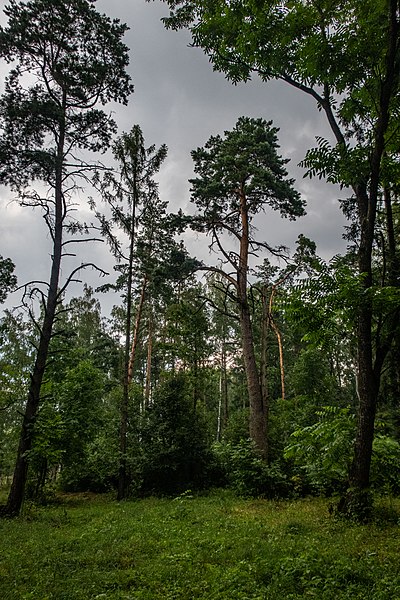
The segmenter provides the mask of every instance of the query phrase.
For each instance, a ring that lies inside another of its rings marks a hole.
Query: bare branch
[[[231,283],[235,288],[238,288],[238,285],[235,279],[224,271],[223,270],[216,267],[210,266],[198,266],[200,267],[196,267],[196,271],[202,271],[218,273]]]
[[[74,278],[75,274],[84,269],[91,267],[100,273],[101,277],[110,274],[105,271],[93,263],[84,263],[78,267],[73,270],[68,277],[63,287],[59,291],[56,298],[60,298],[67,288],[69,284],[73,281],[78,282],[82,281]]]
[[[84,239],[76,239],[64,241],[62,244],[63,247],[68,244],[74,243],[92,242],[96,241],[97,242],[104,242],[104,240],[100,238],[86,238]]]

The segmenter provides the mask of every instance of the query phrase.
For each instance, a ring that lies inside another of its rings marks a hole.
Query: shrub
[[[270,466],[258,455],[254,445],[251,440],[242,440],[238,443],[234,444],[226,443],[215,444],[213,448],[215,454],[219,460],[226,484],[236,493],[243,496],[262,496],[267,498],[286,497],[291,494],[292,488],[290,482],[286,474],[282,470],[278,463],[274,463]]]
[[[375,436],[373,444],[373,451],[371,467],[371,484],[374,491],[395,495],[400,495],[400,445],[398,441],[388,436],[379,434]]]
[[[329,406],[317,412],[318,421],[312,425],[298,429],[291,436],[291,443],[285,448],[284,453],[285,458],[293,460],[294,464],[298,467],[300,475],[314,492],[328,494],[336,492],[342,493],[346,489],[348,472],[352,457],[355,427],[355,419],[349,408],[341,408]],[[388,436],[377,434],[374,438],[370,480],[372,490],[382,493],[400,494],[400,443]]]
[[[136,477],[141,480],[141,492],[145,494],[177,494],[189,488],[198,489],[207,486],[207,466],[210,460],[210,455],[207,426],[201,415],[194,410],[192,399],[188,393],[190,386],[184,373],[168,376],[158,390],[156,394],[152,405],[147,409],[141,429],[140,436],[140,456]]]
[[[351,458],[351,452],[354,436],[354,416],[348,408],[342,408],[327,406],[317,412],[318,421],[312,425],[298,429],[290,437],[291,443],[285,447],[284,454],[285,458],[293,460],[294,465],[299,468],[300,477],[305,479],[305,486],[309,485],[314,492],[328,494],[344,490]]]

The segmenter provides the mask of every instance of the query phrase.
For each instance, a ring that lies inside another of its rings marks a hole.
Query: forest
[[[304,598],[396,598],[400,593],[395,537],[400,515],[400,204],[400,81],[400,5],[398,0],[259,0],[165,0],[167,30],[188,29],[194,46],[203,50],[213,67],[235,85],[257,75],[267,87],[275,79],[311,98],[329,128],[332,139],[319,138],[302,159],[303,176],[340,187],[338,206],[345,216],[346,251],[326,260],[299,226],[295,249],[270,244],[261,219],[267,210],[294,222],[308,210],[279,145],[279,130],[270,119],[239,116],[231,130],[222,131],[191,152],[194,176],[190,181],[190,211],[175,210],[164,200],[158,177],[169,158],[166,144],[146,144],[146,132],[135,122],[127,132],[119,132],[110,107],[134,102],[125,24],[98,11],[94,0],[9,0],[2,14],[0,53],[7,74],[0,99],[0,183],[23,210],[44,221],[51,246],[48,280],[17,281],[14,257],[0,256],[0,505],[0,526],[5,543],[0,552],[0,587],[5,598],[200,598],[221,599]],[[95,262],[85,262],[84,247],[101,242],[106,245],[114,261],[112,278]],[[184,244],[189,233],[210,247],[209,261],[196,259]],[[106,294],[113,297],[113,308],[105,314],[101,303]],[[88,271],[104,276],[96,288],[87,280]],[[87,219],[77,209],[83,198],[90,208]],[[20,569],[12,589],[11,572]],[[46,542],[45,530],[55,532]]]

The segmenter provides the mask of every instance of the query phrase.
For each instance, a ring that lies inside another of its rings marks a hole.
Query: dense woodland
[[[204,49],[213,65],[235,83],[257,74],[266,82],[276,78],[311,96],[331,127],[334,142],[320,138],[303,159],[304,174],[342,187],[338,206],[347,217],[347,252],[322,261],[314,242],[299,232],[296,248],[271,247],[257,223],[263,211],[272,209],[288,220],[302,216],[306,208],[279,148],[279,132],[270,121],[242,116],[230,131],[221,132],[193,151],[192,214],[174,213],[163,199],[156,177],[168,160],[166,145],[146,145],[146,132],[135,122],[129,132],[118,132],[107,105],[112,102],[127,103],[133,90],[127,70],[129,50],[122,40],[127,26],[99,13],[91,0],[10,0],[4,12],[0,38],[0,56],[10,69],[0,101],[0,180],[26,209],[36,208],[32,218],[44,218],[53,246],[48,281],[16,282],[12,257],[0,259],[0,300],[13,299],[16,308],[4,310],[0,330],[0,481],[9,491],[3,515],[17,516],[25,499],[48,503],[58,491],[113,491],[118,499],[227,487],[244,496],[291,498],[311,495],[335,495],[337,509],[347,515],[368,519],[374,495],[400,494],[400,269],[399,142],[400,6],[397,0],[294,0],[289,2],[205,0],[164,0],[170,11],[164,25],[172,29],[189,28],[195,45]],[[107,278],[97,290],[85,284],[85,269],[102,267],[80,262],[81,247],[103,238],[115,259],[115,279]],[[190,229],[211,246],[209,265],[190,256],[181,238]],[[77,221],[75,205],[83,190],[90,201],[92,221]],[[109,316],[101,313],[102,292],[114,293],[115,304]],[[82,293],[72,298],[68,289],[77,280],[83,282]]]

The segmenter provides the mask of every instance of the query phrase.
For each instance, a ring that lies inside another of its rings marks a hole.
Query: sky
[[[193,177],[191,150],[204,145],[210,136],[232,129],[240,116],[261,117],[272,121],[279,130],[280,153],[291,161],[287,166],[290,176],[296,179],[295,186],[307,203],[306,216],[292,222],[271,211],[261,215],[257,223],[258,238],[272,246],[283,244],[293,249],[296,238],[301,233],[316,241],[318,254],[328,260],[346,247],[342,237],[344,221],[337,200],[346,193],[329,184],[303,178],[304,172],[298,165],[307,149],[314,146],[316,136],[331,137],[323,116],[318,110],[313,99],[281,82],[262,82],[256,78],[250,82],[234,86],[220,73],[216,73],[201,49],[189,47],[190,35],[185,31],[166,31],[160,19],[168,14],[167,6],[158,0],[98,0],[96,9],[126,23],[130,28],[125,37],[125,42],[130,49],[129,69],[135,89],[128,106],[111,106],[120,133],[129,131],[136,124],[140,124],[147,146],[166,144],[170,150],[158,177],[161,200],[169,200],[169,209],[175,212],[178,208],[192,212],[188,179]],[[41,214],[12,202],[14,195],[3,187],[0,191],[0,255],[9,257],[15,262],[19,285],[32,279],[48,279],[50,268],[50,240]],[[82,260],[96,263],[111,275],[100,281],[94,272],[84,272],[82,279],[95,287],[113,279],[113,259],[105,243],[85,245]],[[207,262],[216,258],[209,256],[207,240],[195,233],[186,233],[185,240],[190,253]],[[105,315],[119,299],[109,295],[100,299]],[[80,199],[83,217],[89,219],[84,191]],[[10,296],[6,306],[16,306],[21,294],[17,292]],[[63,276],[67,275],[69,265],[64,265]],[[80,288],[74,288],[74,294],[80,294]],[[4,75],[7,69],[3,66],[0,72]]]

